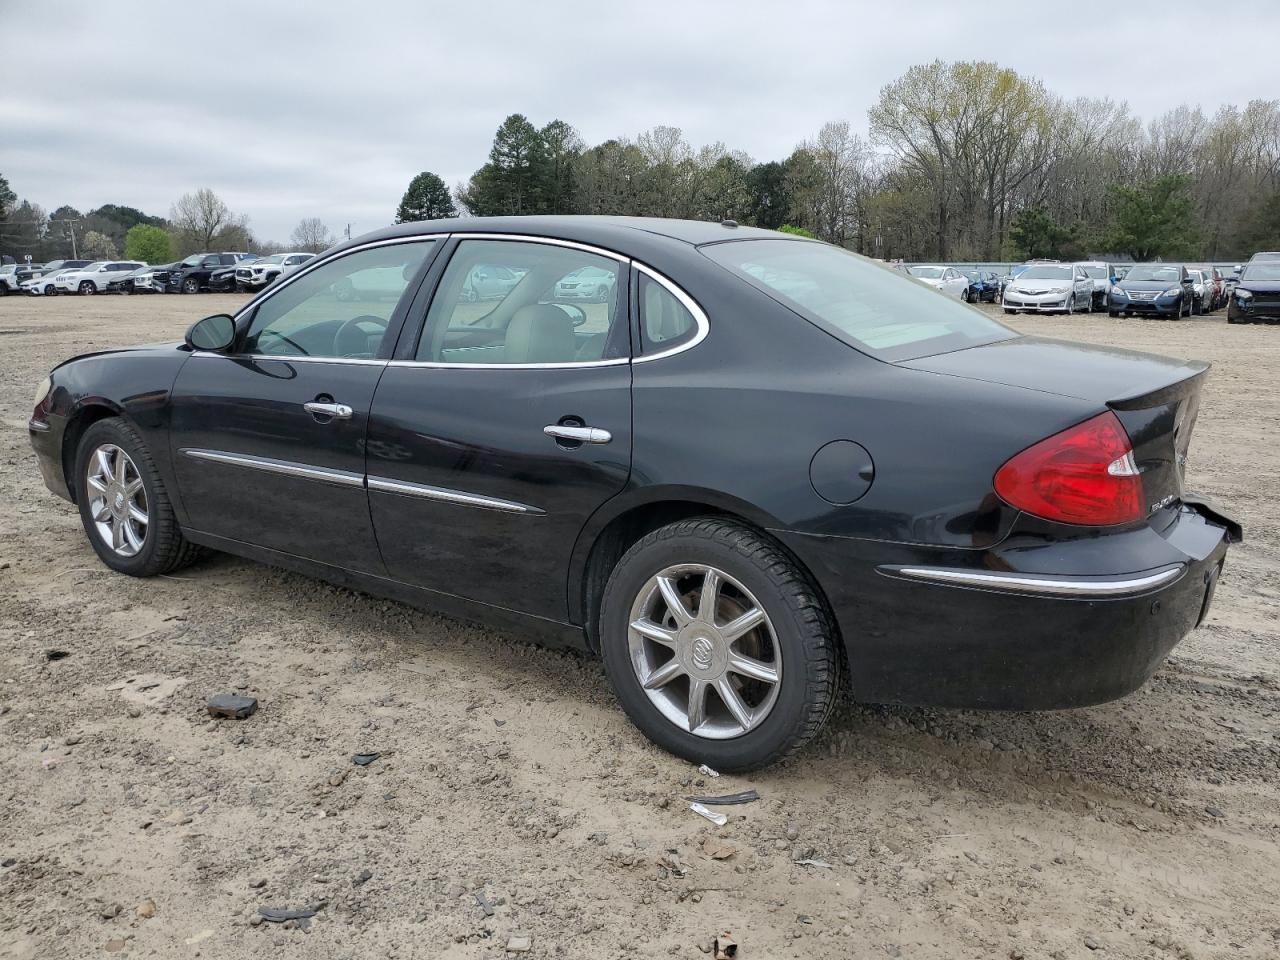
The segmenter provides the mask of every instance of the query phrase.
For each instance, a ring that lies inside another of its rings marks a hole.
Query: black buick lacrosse
[[[193,325],[183,342],[87,354],[62,364],[40,385],[29,429],[46,485],[78,507],[90,544],[109,568],[138,577],[173,571],[209,547],[599,654],[622,708],[651,740],[685,758],[740,772],[787,756],[821,728],[844,682],[858,700],[973,708],[1048,709],[1096,704],[1132,692],[1206,615],[1229,543],[1240,539],[1240,526],[1184,488],[1185,463],[1207,365],[1023,335],[899,272],[824,243],[736,225],[590,216],[406,223],[341,244],[250,300],[235,316],[215,315]]]

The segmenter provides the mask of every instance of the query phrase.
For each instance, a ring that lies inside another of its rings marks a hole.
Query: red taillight
[[[1117,417],[1108,411],[1041,441],[1011,458],[997,472],[994,479],[995,492],[1010,505],[1044,519],[1080,525],[1114,525],[1135,521],[1143,517],[1143,489],[1129,438]]]

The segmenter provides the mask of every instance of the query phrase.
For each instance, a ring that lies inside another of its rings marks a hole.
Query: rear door
[[[567,620],[567,571],[574,544],[589,516],[626,484],[631,462],[631,382],[626,257],[561,241],[471,236],[454,240],[419,336],[406,337],[378,385],[369,426],[367,468],[370,510],[389,575],[418,586],[559,621]],[[612,294],[599,303],[557,302],[556,283],[586,266],[599,267],[615,279]]]
[[[197,353],[182,367],[172,392],[171,452],[188,525],[197,531],[359,571],[381,573],[382,565],[370,524],[364,477],[364,444],[371,401],[409,298],[406,294],[422,276],[437,241],[426,239],[377,244],[347,252],[289,280],[238,319],[238,341],[231,354]]]

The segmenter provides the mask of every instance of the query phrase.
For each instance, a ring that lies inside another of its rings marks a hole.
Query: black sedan
[[[1246,323],[1280,323],[1280,258],[1271,260],[1253,259],[1244,268],[1228,302],[1228,322],[1233,324]]]
[[[648,737],[677,754],[727,770],[749,770],[784,757],[820,730],[846,677],[859,700],[961,707],[1035,709],[1091,705],[1135,690],[1206,613],[1236,524],[1183,488],[1184,465],[1207,365],[1022,335],[898,272],[824,243],[734,225],[639,219],[530,217],[402,224],[340,245],[257,296],[237,313],[198,321],[182,343],[92,353],[60,365],[39,388],[29,431],[47,487],[77,504],[90,544],[109,568],[138,577],[170,572],[210,547],[600,654],[621,705]],[[587,268],[612,277],[604,302],[562,302],[558,282]],[[499,300],[462,296],[477,269],[498,265],[520,278]]]

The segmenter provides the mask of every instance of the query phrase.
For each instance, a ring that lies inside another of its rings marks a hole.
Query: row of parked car
[[[12,293],[24,293],[34,296],[52,296],[61,293],[87,295],[110,293],[138,293],[161,292],[195,294],[203,291],[224,292],[259,290],[311,260],[315,254],[300,252],[281,253],[263,257],[243,252],[199,253],[169,264],[153,265],[131,260],[57,260],[43,265],[11,264],[0,266],[0,296]]]
[[[1008,273],[940,264],[919,264],[903,267],[913,277],[965,302],[999,303],[1006,314],[1029,313],[1065,313],[1105,311],[1112,317],[1143,315],[1174,318],[1211,313],[1227,305],[1229,323],[1273,320],[1280,306],[1280,253],[1258,252],[1247,265],[1154,263],[1121,265],[1095,261],[1067,263],[1049,260],[1034,260],[1012,267]]]

